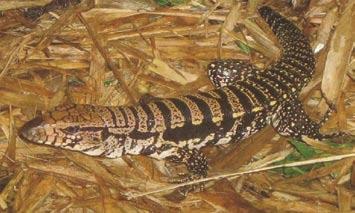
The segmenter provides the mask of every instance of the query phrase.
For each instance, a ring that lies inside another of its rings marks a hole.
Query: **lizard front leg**
[[[261,71],[256,67],[253,65],[242,60],[232,59],[227,59],[225,60],[217,60],[210,63],[207,68],[208,74],[208,76],[213,84],[218,88],[226,86],[232,85],[237,81],[242,81],[250,76],[258,75]]]
[[[171,182],[176,183],[181,183],[196,180],[203,178],[207,176],[208,168],[208,164],[207,159],[201,151],[197,149],[190,149],[187,147],[182,148],[178,148],[176,155],[170,156],[165,159],[170,160],[168,161],[175,163],[182,163],[186,166],[188,173],[184,175],[180,175],[179,177],[173,179]],[[180,197],[178,199],[184,199],[188,193],[197,189],[203,188],[203,184],[196,184],[192,185],[188,185],[183,187],[178,188],[176,191]]]

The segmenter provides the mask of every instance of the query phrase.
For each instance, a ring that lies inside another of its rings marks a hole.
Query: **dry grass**
[[[49,11],[36,21],[24,16],[19,8],[45,4],[50,1],[10,1],[14,4],[0,4],[0,10],[4,11],[0,17],[0,146],[2,157],[0,175],[0,209],[10,212],[54,211],[77,212],[128,212],[132,211],[169,212],[181,211],[190,212],[214,212],[219,211],[242,212],[266,211],[323,212],[349,212],[355,209],[354,189],[355,185],[355,158],[354,137],[348,137],[342,145],[315,141],[305,138],[305,144],[281,138],[269,127],[243,142],[224,147],[209,147],[204,150],[210,160],[210,178],[205,191],[190,194],[185,200],[179,203],[164,197],[173,187],[165,181],[180,170],[166,163],[139,156],[128,156],[114,160],[94,158],[77,153],[24,143],[16,135],[16,131],[22,124],[35,116],[36,112],[48,110],[61,103],[70,102],[100,105],[120,105],[136,103],[141,95],[147,93],[161,97],[169,97],[213,88],[206,76],[205,67],[211,61],[217,58],[233,58],[246,60],[261,68],[276,60],[281,53],[275,38],[254,11],[257,1],[250,1],[250,5],[239,4],[231,5],[229,1],[213,4],[208,1],[195,1],[175,7],[152,9],[157,6],[149,0],[122,1],[119,5],[110,0],[96,1],[95,8],[85,3],[62,10]],[[327,103],[335,104],[337,110],[323,128],[324,132],[343,131],[355,135],[355,122],[354,51],[355,1],[328,1],[314,0],[306,9],[292,10],[278,1],[269,1],[278,11],[282,11],[302,28],[312,42],[318,62],[315,78],[302,92],[301,99],[312,118],[318,119],[327,111]]]

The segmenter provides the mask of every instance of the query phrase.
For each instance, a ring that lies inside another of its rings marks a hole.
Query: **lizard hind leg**
[[[278,133],[283,136],[288,136],[300,139],[305,136],[315,139],[322,140],[324,139],[336,137],[341,134],[337,133],[326,135],[321,133],[320,129],[324,122],[329,116],[329,111],[326,115],[326,118],[319,122],[318,123],[310,119],[304,110],[300,101],[294,99],[281,103],[276,112],[272,117],[271,124]]]

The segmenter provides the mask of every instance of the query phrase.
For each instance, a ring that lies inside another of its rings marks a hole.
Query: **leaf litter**
[[[320,119],[331,103],[337,110],[323,128],[323,132],[342,131],[348,133],[347,137],[321,142],[305,138],[302,142],[280,137],[269,127],[242,142],[222,147],[209,147],[203,150],[210,160],[210,171],[205,191],[192,193],[183,201],[167,200],[164,196],[178,186],[169,184],[165,181],[184,170],[168,163],[139,156],[128,156],[118,159],[106,159],[94,158],[67,151],[24,143],[16,135],[16,130],[24,123],[41,111],[45,111],[65,102],[114,106],[137,103],[141,96],[148,94],[159,97],[171,97],[199,90],[204,91],[214,88],[207,79],[205,69],[208,63],[217,58],[233,58],[247,61],[259,67],[265,67],[280,56],[280,49],[275,38],[255,12],[255,7],[261,1],[251,1],[247,4],[228,1],[165,1],[123,0],[119,6],[112,0],[90,1],[61,0],[47,1],[40,0],[0,3],[0,99],[0,152],[2,157],[0,172],[0,208],[4,211],[23,212],[27,211],[110,212],[169,212],[214,211],[255,212],[259,211],[328,212],[349,212],[355,209],[354,191],[355,183],[355,156],[354,139],[355,125],[355,105],[353,34],[355,10],[354,1],[311,1],[309,5],[297,5],[295,9],[279,1],[268,1],[272,6],[299,25],[310,39],[317,58],[316,74],[311,83],[302,91],[301,98],[308,113],[315,119]]]

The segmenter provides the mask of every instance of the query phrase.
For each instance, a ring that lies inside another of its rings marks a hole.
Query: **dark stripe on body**
[[[193,95],[186,95],[188,96],[184,96],[194,102],[203,114],[203,123],[213,123],[212,120],[212,113],[209,105],[203,100]]]
[[[104,127],[98,127],[94,126],[96,127],[92,126],[88,126],[86,127],[80,127],[79,130],[80,131],[95,132],[102,131]]]
[[[268,91],[269,94],[273,96],[272,97],[268,97],[268,98],[269,103],[271,99],[275,99],[275,98],[279,97],[280,94],[279,93],[276,88],[269,83],[255,76],[251,76],[248,80],[249,80],[256,83],[258,85],[259,85]]]
[[[164,120],[164,125],[165,123],[166,128],[170,128],[171,126],[171,112],[169,108],[164,102],[165,101],[155,101],[154,103],[158,108],[160,110]]]
[[[243,134],[246,127],[249,126],[255,117],[255,113],[252,113],[251,110],[252,110],[254,105],[248,96],[242,92],[241,92],[239,88],[234,86],[229,87],[231,90],[239,100],[245,113],[241,118],[241,119],[240,123],[236,129],[236,133],[233,137],[233,140],[238,140],[243,137],[242,133]],[[234,122],[239,122],[238,120]]]
[[[150,131],[144,132],[138,131],[139,127],[140,118],[136,109],[134,106],[131,106],[129,107],[134,116],[135,122],[135,127],[132,132],[131,131],[128,135],[129,138],[133,139],[133,141],[138,140],[142,140],[147,139],[154,137],[156,137],[160,134],[158,132],[154,132],[154,133]],[[154,120],[154,116],[153,114],[147,106],[146,104],[141,104],[142,109],[146,112],[150,112],[150,113],[149,117],[147,113],[146,113],[148,120],[147,118],[147,123],[150,118]],[[131,146],[133,146],[133,142],[132,142]],[[148,128],[151,130],[152,127]],[[154,121],[153,124],[154,126]],[[146,110],[147,108],[147,111]]]
[[[106,108],[109,112],[111,115],[112,121],[114,125],[114,127],[115,127],[119,126],[117,124],[117,119],[115,114],[110,107],[106,107]]]
[[[151,110],[147,104],[142,104],[140,105],[143,110],[146,114],[147,116],[147,127],[148,131],[151,131],[155,124],[155,120],[153,112]]]
[[[206,102],[200,99],[193,95],[184,96],[189,99],[196,104],[199,109],[203,113],[204,117],[201,124],[197,125],[193,125],[191,122],[191,118],[184,126],[175,128],[174,129],[168,128],[163,134],[163,139],[165,140],[177,142],[192,139],[200,138],[201,140],[206,138],[211,132],[216,131],[216,127],[214,123],[213,123],[211,119],[212,115],[210,109],[210,108]],[[186,109],[187,108],[183,107],[184,103],[180,101],[180,104],[177,98],[173,103],[179,103],[175,106],[179,106],[184,108],[181,112],[186,113]]]
[[[227,133],[232,129],[234,123],[232,106],[228,100],[228,96],[226,94],[223,90],[216,90],[213,92],[217,93],[220,97],[219,99],[216,99],[220,105],[221,107],[221,111],[223,115],[223,118],[219,127],[217,131],[215,132],[214,139],[207,144],[214,144],[218,142],[220,140],[218,139],[224,138]]]
[[[253,105],[252,101],[247,95],[240,91],[239,85],[235,85],[237,86],[232,86],[228,87],[234,94],[239,100],[239,101],[242,106],[243,110],[246,114],[251,112]]]
[[[109,127],[104,127],[101,132],[101,140],[104,141],[112,135],[109,131],[108,128]]]
[[[51,143],[51,145],[55,146],[55,144],[56,144],[58,139],[58,135],[59,135],[56,129],[54,127],[53,132],[55,136],[54,135],[54,139]]]
[[[119,107],[119,110],[123,116],[124,124],[125,124],[124,127],[127,127],[129,122],[128,121],[127,115],[125,111],[124,109],[123,111],[123,107]]]
[[[239,82],[239,85],[244,87],[246,89],[250,91],[254,96],[260,106],[264,106],[265,105],[269,102],[268,97],[267,97],[261,92],[259,88],[257,88],[249,82],[243,81],[245,82]],[[255,105],[254,107],[256,107]]]
[[[191,112],[189,106],[187,106],[187,105],[184,101],[180,100],[177,98],[172,98],[170,99],[169,99],[176,107],[181,113],[185,118],[186,123],[185,126],[187,123],[191,123],[192,124]]]
[[[128,106],[127,108],[132,112],[134,119],[134,129],[138,129],[139,127],[139,123],[140,117],[139,119],[138,113],[135,107],[133,106]]]

